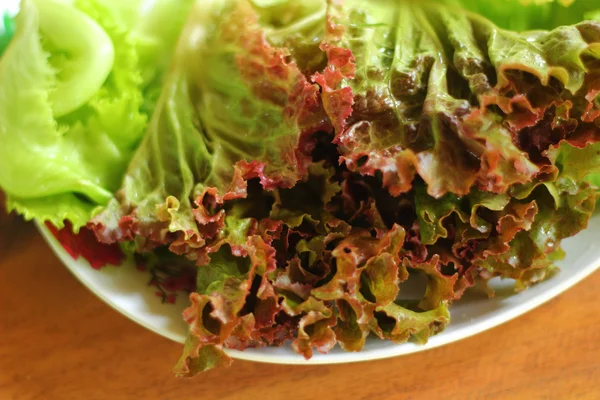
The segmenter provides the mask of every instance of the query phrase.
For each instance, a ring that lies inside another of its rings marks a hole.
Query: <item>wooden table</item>
[[[600,310],[598,303],[600,272],[538,309],[502,326],[463,341],[421,353],[387,360],[336,366],[282,366],[236,361],[231,368],[211,371],[193,380],[176,380],[168,370],[179,356],[180,346],[137,325],[107,306],[76,281],[54,256],[33,227],[17,218],[3,215],[0,219],[0,400],[139,399],[143,400],[228,399],[370,399],[600,399]]]

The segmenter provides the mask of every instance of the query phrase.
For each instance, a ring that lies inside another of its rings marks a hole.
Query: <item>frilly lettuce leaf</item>
[[[191,327],[184,354],[175,369],[178,375],[191,376],[210,367],[230,363],[222,349],[277,345],[291,339],[294,349],[305,357],[330,350],[337,342],[348,351],[360,351],[369,335],[397,342],[426,339],[448,323],[448,305],[476,283],[497,276],[513,278],[519,290],[554,273],[553,262],[561,256],[560,241],[586,227],[598,193],[585,180],[598,171],[600,23],[589,21],[545,31],[514,32],[503,29],[477,14],[437,2],[349,0],[345,2],[266,0],[209,0],[193,8],[177,47],[146,134],[128,169],[122,188],[90,225],[101,242],[133,241],[141,252],[164,246],[195,261],[198,267],[197,290],[183,316]],[[425,278],[423,294],[415,299],[403,299],[402,283],[414,275]]]
[[[324,106],[336,128],[336,139],[348,168],[364,175],[382,174],[384,186],[394,195],[409,191],[416,173],[427,183],[429,195],[439,199],[447,193],[466,196],[473,186],[496,193],[506,192],[512,185],[529,182],[539,173],[544,151],[564,137],[581,132],[595,118],[597,86],[594,63],[598,60],[600,23],[588,22],[547,32],[518,34],[500,29],[479,16],[429,4],[417,6],[409,2],[382,2],[370,8],[362,0],[352,0],[335,12],[337,23],[350,28],[330,29],[325,41],[331,68],[320,80],[328,86],[324,93]],[[548,126],[555,131],[542,139]],[[351,49],[351,57],[346,54],[339,49]]]
[[[142,101],[137,54],[125,31],[117,25],[112,13],[98,2],[81,0],[75,6],[25,0],[16,19],[17,33],[0,61],[0,185],[6,192],[9,206],[28,217],[51,222],[60,228],[67,218],[76,230],[87,222],[97,205],[104,205],[121,183],[122,174],[143,132],[147,117],[139,112]],[[59,23],[55,18],[57,13],[62,15],[64,21]]]
[[[141,74],[144,97],[143,112],[152,113],[162,87],[163,80],[170,65],[173,54],[184,24],[195,0],[130,0],[126,1],[114,0],[100,0],[104,5],[112,10],[117,15],[120,24],[126,28],[131,40],[135,46],[139,61],[139,69]]]
[[[311,133],[326,122],[326,115],[320,111],[317,86],[309,83],[296,64],[286,60],[287,51],[268,45],[259,23],[260,13],[247,2],[215,1],[196,7],[190,16],[188,25],[177,48],[175,58],[144,140],[131,163],[122,189],[117,196],[122,199],[120,206],[115,200],[96,220],[107,235],[123,235],[116,223],[132,212],[129,236],[142,233],[162,243],[166,234],[180,234],[185,242],[194,242],[193,246],[202,247],[201,233],[196,223],[206,224],[212,211],[206,209],[212,198],[218,202],[246,196],[246,179],[259,178],[264,188],[291,187],[306,174],[309,158],[302,147],[302,136]],[[212,188],[216,192],[204,196]],[[157,207],[165,211],[157,214]]]
[[[122,181],[123,174],[142,136],[165,72],[170,62],[172,51],[192,2],[187,0],[118,2],[112,0],[42,1],[24,0],[15,22],[16,33],[0,62],[0,107],[2,115],[0,130],[3,145],[0,151],[0,185],[6,192],[8,210],[15,210],[27,218],[51,222],[60,228],[68,220],[76,231],[84,225],[101,205],[105,205]]]

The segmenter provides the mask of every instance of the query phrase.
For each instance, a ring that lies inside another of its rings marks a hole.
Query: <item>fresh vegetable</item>
[[[448,4],[464,8],[474,12],[490,20],[500,27],[516,31],[521,31],[543,29],[551,29],[561,26],[574,25],[584,20],[600,20],[600,4],[595,0],[445,0]]]
[[[294,349],[308,358],[314,351],[327,352],[337,343],[350,352],[361,350],[369,334],[401,343],[411,337],[421,341],[444,328],[449,319],[447,307],[469,287],[498,275],[515,279],[520,290],[554,273],[553,262],[561,257],[560,241],[584,228],[595,206],[596,190],[583,179],[600,170],[600,106],[600,23],[589,21],[547,31],[512,32],[500,28],[477,14],[434,2],[348,0],[344,2],[215,0],[199,3],[190,14],[144,140],[130,163],[121,191],[90,224],[102,242],[134,241],[140,253],[166,248],[197,262],[197,288],[183,317],[190,324],[189,338],[175,373],[185,377],[230,361],[222,349],[277,345],[291,339]],[[423,298],[403,301],[399,284],[415,274],[428,278]]]
[[[99,207],[106,204],[121,183],[124,172],[143,135],[149,114],[153,109],[152,93],[160,89],[160,80],[170,60],[169,48],[176,39],[191,1],[162,2],[160,6],[148,7],[142,24],[142,1],[134,2],[139,7],[125,19],[126,13],[114,6],[123,3],[110,0],[80,0],[76,1],[24,0],[14,24],[16,31],[0,62],[0,185],[7,194],[9,210],[15,209],[29,219],[35,218],[62,227],[67,220],[76,231],[87,222]]]

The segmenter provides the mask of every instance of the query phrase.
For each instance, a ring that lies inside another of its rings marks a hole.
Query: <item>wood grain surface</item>
[[[193,380],[176,380],[168,370],[180,354],[181,346],[140,327],[104,304],[72,277],[51,252],[31,224],[26,224],[16,217],[0,215],[0,400],[141,399],[145,400],[228,399],[377,399],[600,399],[600,317],[598,297],[600,273],[595,274],[559,297],[522,317],[479,335],[444,347],[394,359],[336,366],[282,366],[236,361],[231,368],[211,371]]]

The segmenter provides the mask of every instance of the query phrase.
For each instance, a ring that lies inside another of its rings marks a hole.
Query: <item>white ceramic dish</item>
[[[249,349],[244,351],[228,350],[230,356],[237,359],[282,364],[333,364],[380,359],[418,352],[460,340],[501,324],[527,312],[558,295],[597,270],[600,263],[600,247],[596,244],[600,236],[600,214],[591,219],[588,229],[562,243],[568,256],[558,264],[562,269],[559,274],[520,293],[513,293],[511,280],[492,280],[491,285],[497,292],[494,298],[466,294],[462,299],[451,306],[451,324],[441,333],[432,337],[426,345],[407,343],[399,345],[376,339],[368,341],[363,351],[356,353],[345,352],[337,347],[327,355],[317,354],[307,362],[288,346],[277,348]],[[163,304],[153,288],[147,285],[147,276],[127,264],[95,270],[83,259],[75,260],[69,256],[46,228],[38,225],[39,230],[55,253],[79,280],[105,302],[124,315],[143,326],[167,338],[183,343],[187,328],[181,317],[181,312],[187,305],[187,297],[179,296],[175,305]]]

